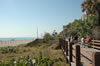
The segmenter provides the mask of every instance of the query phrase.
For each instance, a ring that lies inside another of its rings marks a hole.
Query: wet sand
[[[34,41],[32,40],[0,40],[0,47],[4,47],[11,46],[17,46],[23,44],[24,45],[28,43]]]

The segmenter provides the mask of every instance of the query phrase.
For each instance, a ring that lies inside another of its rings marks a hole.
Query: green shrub
[[[3,54],[10,53],[17,53],[19,51],[17,47],[2,47],[4,48],[0,48],[0,52]]]
[[[14,65],[19,66],[38,66],[36,65],[41,66],[53,66],[54,62],[54,60],[53,60],[48,57],[43,57],[42,52],[40,52],[40,55],[34,59],[35,60],[35,63],[33,63],[33,61],[32,57],[31,59],[30,56],[18,57],[20,58],[16,59],[12,58],[10,61],[6,62],[0,62],[0,66],[16,66]]]
[[[100,27],[97,27],[93,29],[93,38],[97,40],[100,40]]]

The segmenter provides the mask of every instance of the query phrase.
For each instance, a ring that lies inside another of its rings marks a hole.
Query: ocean
[[[19,37],[15,38],[0,38],[0,40],[33,40],[37,38],[34,37]]]

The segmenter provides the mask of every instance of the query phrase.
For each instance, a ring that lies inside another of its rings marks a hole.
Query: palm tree
[[[98,15],[98,24],[100,27],[100,0],[85,0],[82,4],[82,9],[83,13],[85,10],[88,16],[90,14],[93,15]]]

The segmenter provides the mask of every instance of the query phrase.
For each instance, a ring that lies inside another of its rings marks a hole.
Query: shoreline
[[[33,37],[7,37],[5,38],[0,38],[0,41],[5,40],[35,40],[37,38]]]

